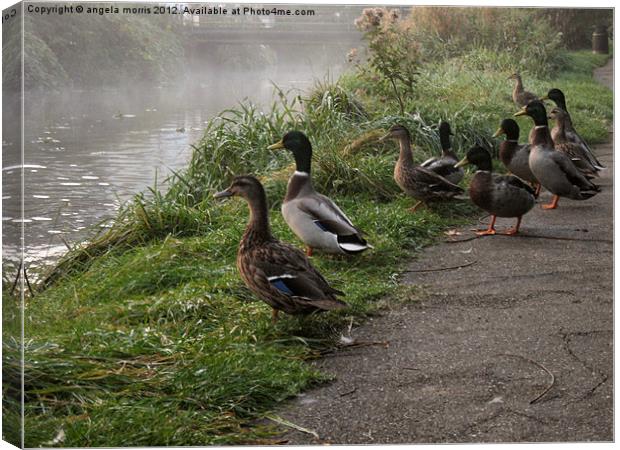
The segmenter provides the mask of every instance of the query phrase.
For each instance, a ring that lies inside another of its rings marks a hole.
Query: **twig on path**
[[[422,269],[406,270],[402,272],[404,273],[416,273],[433,272],[451,270],[463,268],[468,267],[479,262],[476,260],[463,264],[455,266],[429,269]]]
[[[339,346],[338,348],[351,348],[355,347],[376,346],[383,346],[387,348],[389,345],[389,341],[359,341],[361,342],[356,342]]]
[[[317,432],[313,430],[302,427],[291,422],[278,416],[272,415],[267,415],[266,418],[280,424],[304,433],[309,434],[313,436],[317,439],[321,439],[320,438]]]
[[[606,243],[613,244],[613,240],[605,239],[583,239],[567,237],[552,236],[548,236],[531,234],[518,234],[510,237],[513,238],[525,238],[544,239],[555,240],[572,241],[589,242],[593,242]],[[506,236],[499,233],[495,235],[478,235],[463,239],[453,240],[444,240],[445,243],[457,243],[466,242],[481,238],[488,236]]]
[[[468,238],[462,239],[450,240],[450,239],[442,241],[445,243],[449,243],[450,244],[455,243],[459,243],[466,242],[485,237],[490,235],[475,235],[473,236]]]
[[[319,352],[320,355],[323,356],[333,353],[337,350],[362,347],[371,346],[382,346],[386,348],[389,346],[389,341],[363,341],[357,342],[353,341],[352,343],[343,344],[339,345],[334,348],[327,349]]]
[[[551,379],[549,385],[536,397],[529,402],[530,404],[534,404],[550,391],[550,389],[554,386],[555,382],[555,378],[554,374],[541,364],[527,357],[521,355],[504,353],[505,354],[498,354],[494,356],[505,356],[519,358],[535,365],[543,370],[550,375]]]
[[[357,391],[357,387],[352,388],[354,389],[341,393],[339,393],[339,396],[342,397],[355,393]]]

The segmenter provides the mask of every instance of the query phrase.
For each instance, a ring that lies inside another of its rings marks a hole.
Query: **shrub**
[[[401,114],[405,114],[402,94],[413,94],[415,79],[418,73],[419,59],[419,47],[412,34],[407,31],[404,23],[399,18],[399,12],[395,9],[390,10],[383,8],[368,8],[363,10],[362,16],[355,21],[356,26],[364,33],[364,38],[368,43],[369,52],[368,67],[375,73],[383,77],[391,86],[394,97],[398,100],[401,110]]]

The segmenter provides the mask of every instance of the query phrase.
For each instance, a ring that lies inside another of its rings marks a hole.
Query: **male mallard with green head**
[[[568,114],[563,109],[556,107],[551,110],[549,114],[549,119],[554,119],[556,123],[557,133],[552,137],[555,149],[564,153],[568,156],[580,172],[586,177],[592,178],[598,176],[599,169],[596,165],[591,164],[583,147],[576,143],[569,140],[566,134],[566,129],[568,118]]]
[[[399,157],[394,169],[394,179],[399,186],[405,193],[419,201],[411,210],[412,212],[416,210],[420,204],[438,200],[446,200],[452,198],[456,195],[464,192],[462,188],[452,183],[445,178],[429,169],[415,164],[413,160],[410,135],[406,127],[397,124],[391,127],[388,133],[379,140],[384,140],[390,138],[395,139],[399,142],[400,150]]]
[[[531,102],[513,115],[517,116],[526,115],[533,119],[535,126],[530,134],[530,142],[531,150],[529,160],[531,171],[541,184],[554,195],[552,203],[543,205],[543,209],[556,209],[560,196],[578,200],[585,200],[595,195],[600,191],[599,187],[592,183],[580,173],[567,155],[555,150],[553,141],[549,130],[547,114],[543,103],[537,100]]]
[[[289,180],[286,195],[282,204],[282,213],[285,220],[293,232],[306,244],[308,257],[312,255],[313,249],[318,249],[329,253],[350,254],[358,254],[371,247],[362,236],[362,232],[354,226],[352,222],[336,204],[329,198],[316,192],[312,184],[311,171],[312,145],[304,133],[297,131],[290,131],[280,141],[268,147],[270,150],[284,148],[292,152],[296,163],[296,170]]]
[[[525,91],[520,73],[514,73],[507,79],[515,81],[515,83],[512,94],[512,98],[514,103],[518,106],[526,106],[529,102],[534,100],[538,100],[538,96],[530,92]]]
[[[498,137],[505,133],[506,139],[500,143],[499,150],[499,158],[507,169],[513,174],[525,181],[529,182],[536,187],[536,191],[535,195],[538,196],[540,189],[540,185],[529,167],[529,159],[531,148],[529,144],[518,144],[520,130],[518,124],[512,119],[508,118],[503,120],[493,137]]]
[[[522,216],[532,209],[535,203],[535,194],[533,189],[518,178],[510,175],[497,175],[492,173],[492,159],[488,151],[478,145],[468,151],[466,157],[456,164],[459,168],[468,164],[476,166],[477,170],[470,183],[469,194],[473,203],[491,214],[491,221],[487,230],[477,232],[478,235],[493,235],[497,233],[494,227],[497,217],[517,218],[517,222],[514,228],[508,230],[503,234],[513,235],[518,233]]]
[[[321,274],[314,268],[306,256],[298,249],[288,244],[278,241],[271,233],[268,214],[267,200],[264,189],[259,180],[252,176],[237,176],[227,190],[214,194],[214,198],[226,198],[238,195],[246,200],[250,210],[250,219],[239,245],[237,257],[237,266],[242,279],[250,290],[273,308],[272,319],[275,323],[279,310],[291,314],[306,314],[314,312],[346,308],[346,304],[337,298],[342,292],[331,287]]]
[[[539,100],[551,100],[560,108],[566,112],[567,116],[564,127],[565,133],[568,141],[579,145],[585,153],[590,164],[599,170],[601,170],[605,168],[598,160],[591,149],[585,141],[574,128],[571,117],[567,109],[564,93],[560,89],[554,88]],[[551,131],[552,138],[555,142],[558,135],[560,132],[558,123]]]
[[[457,184],[463,179],[464,173],[461,168],[455,168],[455,164],[459,161],[451,146],[450,137],[453,133],[448,122],[442,121],[439,126],[439,134],[442,151],[441,158],[435,157],[430,158],[421,164],[421,166],[434,172],[442,176],[452,183]]]

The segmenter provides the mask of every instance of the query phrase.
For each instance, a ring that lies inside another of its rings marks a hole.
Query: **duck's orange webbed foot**
[[[422,201],[418,201],[414,206],[408,209],[409,212],[415,212],[423,203]]]
[[[492,217],[491,221],[487,230],[478,231],[475,233],[479,236],[494,235],[496,234],[496,229],[495,231],[494,227],[496,220],[496,216],[492,215],[491,217]]]
[[[306,254],[309,258],[310,257],[313,255],[313,248],[308,246],[306,249]]]
[[[545,204],[541,205],[541,208],[547,210],[552,209],[556,209],[558,205],[559,200],[559,196],[555,195],[554,196],[552,202],[549,204]]]
[[[518,234],[521,221],[521,217],[519,217],[517,223],[514,227],[507,230],[503,233],[502,234],[510,236]]]

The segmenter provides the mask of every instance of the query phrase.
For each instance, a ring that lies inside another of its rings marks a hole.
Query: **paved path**
[[[405,307],[393,310],[353,331],[352,336],[359,341],[389,341],[389,346],[367,346],[340,352],[316,363],[321,370],[336,375],[336,381],[296,398],[278,414],[294,423],[317,432],[320,439],[298,431],[288,431],[284,437],[292,444],[367,444],[432,442],[569,441],[608,441],[613,439],[613,214],[612,143],[596,147],[596,152],[609,169],[599,182],[604,191],[589,201],[561,200],[559,209],[545,212],[537,207],[524,218],[521,237],[494,236],[457,243],[444,243],[429,248],[411,264],[410,271],[474,263],[456,270],[408,273],[403,282],[422,286],[417,301]],[[596,72],[611,87],[611,63]],[[456,238],[465,239],[473,234],[466,229]],[[511,221],[499,220],[499,229],[512,225]],[[549,201],[549,193],[542,195],[542,201]]]

